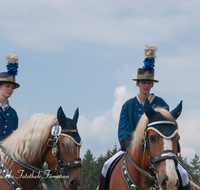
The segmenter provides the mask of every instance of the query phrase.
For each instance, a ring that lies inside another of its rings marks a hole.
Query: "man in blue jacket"
[[[12,52],[14,53],[9,53],[5,58],[7,62],[7,68],[8,72],[4,72],[0,73],[0,141],[5,139],[8,136],[15,130],[18,128],[18,117],[16,111],[11,107],[8,99],[10,98],[13,93],[14,89],[18,88],[20,86],[19,84],[15,82],[15,77],[17,74],[18,62],[18,58],[16,54],[17,53]]]
[[[100,184],[99,186],[99,190],[107,190],[108,188],[109,182],[107,178],[107,172],[109,168],[113,161],[127,150],[129,146],[131,140],[131,136],[136,127],[138,122],[140,118],[144,112],[144,104],[147,97],[152,107],[163,107],[169,111],[169,107],[167,103],[161,98],[157,96],[150,92],[153,87],[155,82],[156,83],[160,81],[154,79],[154,66],[156,56],[155,53],[158,47],[154,45],[145,45],[144,50],[145,59],[144,60],[144,64],[143,68],[138,68],[137,79],[133,79],[136,83],[139,88],[139,94],[133,98],[126,101],[122,107],[120,117],[118,129],[118,138],[121,146],[121,150],[108,160],[104,164],[101,174]],[[189,186],[189,180],[186,172],[179,163],[178,166],[179,172],[181,175],[181,179],[182,189],[186,190],[190,189]]]

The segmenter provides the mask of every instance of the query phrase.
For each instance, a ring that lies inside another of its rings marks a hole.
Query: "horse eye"
[[[66,148],[64,144],[65,143],[61,143],[62,147],[65,148]]]
[[[156,135],[151,135],[150,138],[150,142],[152,143],[156,142]]]

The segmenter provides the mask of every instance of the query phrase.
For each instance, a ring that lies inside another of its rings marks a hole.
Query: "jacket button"
[[[6,119],[5,122],[8,122]]]
[[[141,117],[141,115],[138,116]]]
[[[3,132],[6,133],[6,131]]]
[[[6,124],[5,127],[6,128],[7,128]]]
[[[141,111],[141,108],[139,108],[139,111]]]
[[[9,113],[7,113],[7,116],[9,116]]]

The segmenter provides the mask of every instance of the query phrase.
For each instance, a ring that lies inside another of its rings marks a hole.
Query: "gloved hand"
[[[127,138],[123,140],[121,150],[123,151],[127,151],[131,142],[131,139],[129,138]]]

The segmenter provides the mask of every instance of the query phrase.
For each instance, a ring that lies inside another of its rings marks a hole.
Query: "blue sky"
[[[19,58],[19,72],[16,78],[21,87],[15,91],[10,100],[11,105],[17,110],[20,121],[20,125],[34,114],[41,113],[56,114],[58,107],[62,105],[67,117],[72,117],[76,108],[79,107],[80,114],[78,126],[83,142],[81,150],[82,157],[87,149],[91,149],[92,153],[97,157],[115,144],[119,147],[117,136],[117,130],[120,110],[123,103],[128,99],[138,94],[138,89],[132,79],[136,77],[137,69],[143,66],[143,44],[158,44],[155,72],[155,78],[160,81],[152,90],[157,96],[161,96],[169,105],[172,110],[183,99],[183,109],[182,114],[178,120],[180,130],[182,154],[190,160],[195,153],[200,154],[199,141],[200,128],[199,124],[200,104],[199,100],[200,88],[199,64],[200,56],[200,24],[198,20],[200,16],[199,8],[200,4],[199,0],[165,1],[154,0],[146,1],[128,0],[124,1],[118,0],[101,1],[81,0],[8,0],[1,2],[0,10],[0,71],[6,71],[6,62],[4,58],[7,53],[15,51]]]

